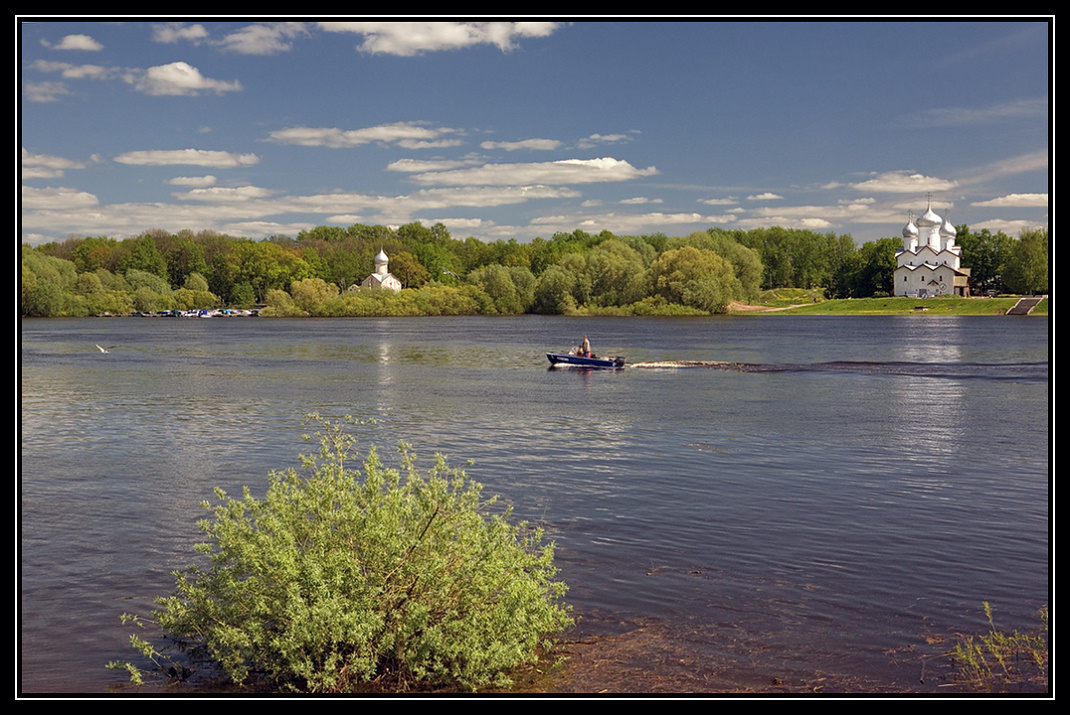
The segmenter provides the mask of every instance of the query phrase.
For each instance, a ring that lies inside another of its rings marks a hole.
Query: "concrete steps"
[[[1022,297],[1012,308],[1007,311],[1006,315],[1028,315],[1043,298],[1043,296],[1039,297]]]

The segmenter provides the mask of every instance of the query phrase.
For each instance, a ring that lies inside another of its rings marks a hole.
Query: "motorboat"
[[[623,368],[625,365],[625,358],[620,356],[610,357],[601,357],[593,355],[589,357],[578,354],[574,352],[568,353],[545,353],[552,366],[569,366],[595,368]]]

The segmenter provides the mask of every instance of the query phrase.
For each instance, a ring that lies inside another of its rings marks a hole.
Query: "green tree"
[[[881,295],[891,296],[894,290],[894,272],[897,266],[896,251],[902,244],[901,240],[893,238],[883,238],[876,241],[869,241],[863,244],[858,253],[859,258],[858,269],[854,277],[852,291],[852,297],[869,297]]]
[[[1006,285],[1011,292],[1032,294],[1047,292],[1049,279],[1048,262],[1049,252],[1048,229],[1022,231],[1017,242],[1012,248],[1006,261],[1004,274]]]
[[[577,309],[577,304],[573,294],[577,276],[562,266],[552,265],[545,270],[539,277],[535,290],[533,308],[534,312],[542,314],[567,314]]]
[[[455,283],[458,279],[454,276],[462,275],[464,269],[463,262],[448,244],[438,243],[429,243],[419,246],[416,250],[415,254],[420,263],[427,271],[431,279],[441,282]]]
[[[655,294],[663,297],[670,302],[677,303],[711,313],[726,313],[728,305],[742,290],[729,262],[712,251],[699,249],[688,245],[681,248],[666,251],[653,262],[650,268],[650,278]]]
[[[838,266],[849,260],[854,241],[848,236],[837,236],[833,233],[821,234],[805,229],[791,229],[776,226],[737,233],[737,241],[758,252],[764,271],[762,286],[767,289],[786,287],[810,288],[825,287],[838,279],[833,275]]]
[[[156,274],[138,269],[130,269],[125,273],[125,278],[131,289],[135,291],[144,287],[161,296],[167,298],[171,296],[172,291],[170,286],[166,279]]]
[[[325,304],[339,297],[339,289],[335,284],[326,282],[320,278],[307,278],[292,282],[290,292],[294,303],[302,310],[314,314]]]
[[[77,278],[74,287],[74,292],[79,295],[86,296],[90,296],[104,293],[105,289],[100,277],[95,273],[80,273]]]
[[[182,286],[188,276],[195,273],[205,276],[211,271],[205,258],[204,247],[188,237],[184,237],[172,250],[167,253],[166,258],[169,280],[172,286]],[[207,284],[203,290],[208,290]]]
[[[1004,279],[1004,270],[1013,250],[1015,239],[1000,231],[993,235],[987,228],[977,232],[970,232],[965,225],[957,227],[956,241],[962,249],[961,266],[971,268],[971,287],[973,291],[981,293],[989,291],[1004,292],[1007,288]]]
[[[435,242],[435,235],[430,228],[426,227],[420,221],[416,221],[400,226],[395,233],[397,239],[401,241],[403,245],[411,251],[420,245]]]
[[[187,275],[182,285],[183,288],[194,291],[208,291],[209,289],[208,283],[204,276],[197,272],[193,272]]]
[[[218,297],[209,291],[207,279],[199,273],[193,272],[187,276],[182,287],[174,292],[174,298],[179,308],[183,310],[191,310],[195,309],[202,310],[216,307],[220,302]]]
[[[209,569],[194,567],[176,574],[176,590],[171,597],[158,599],[154,619],[169,634],[218,664],[238,684],[259,676],[274,688],[313,692],[341,692],[373,679],[403,687],[415,682],[471,688],[507,685],[512,668],[537,661],[556,635],[573,623],[560,601],[566,586],[554,580],[553,543],[543,543],[541,531],[510,523],[510,510],[495,510],[494,499],[484,500],[481,486],[439,457],[425,475],[416,470],[416,457],[402,444],[400,469],[385,468],[372,447],[361,469],[352,467],[354,437],[337,426],[323,422],[318,456],[302,457],[303,469],[271,474],[265,499],[256,499],[247,488],[239,499],[216,489],[217,504],[204,503],[212,517],[199,523],[209,540],[195,548],[209,559]]]
[[[826,295],[830,298],[849,298],[853,296],[855,274],[859,270],[860,260],[857,247],[849,234],[845,234],[830,242],[829,249],[830,253],[828,262],[829,276],[825,286]]]
[[[104,268],[98,268],[93,273],[99,277],[102,284],[106,290],[123,291],[129,291],[130,287],[129,284],[123,276],[119,274],[115,274]]]
[[[74,292],[77,276],[75,265],[72,261],[44,254],[24,244],[21,253],[21,271],[20,310],[23,315],[42,317],[80,316],[87,314],[84,303],[80,301]]]
[[[266,317],[284,317],[307,316],[308,312],[297,306],[294,300],[289,293],[280,289],[271,288],[267,291],[265,297],[265,306],[260,315]]]
[[[731,232],[715,229],[709,229],[704,232],[694,232],[684,239],[670,239],[666,244],[667,249],[687,245],[712,251],[730,263],[743,292],[738,297],[750,300],[756,299],[760,291],[763,274],[763,266],[758,251],[739,243],[737,236],[739,232]]]
[[[584,271],[586,275],[586,280],[591,286],[591,300],[596,304],[602,306],[621,306],[641,300],[647,294],[646,267],[642,255],[619,239],[613,238],[600,243],[586,255]]]
[[[296,241],[303,244],[309,244],[320,241],[327,242],[342,242],[349,234],[346,228],[335,226],[319,226],[312,229],[299,231]]]
[[[255,292],[255,300],[262,300],[267,288],[286,288],[294,281],[310,277],[314,274],[310,267],[302,258],[272,242],[256,242],[247,240],[237,243],[227,257],[229,273],[235,285],[248,284]]]
[[[406,251],[401,251],[390,256],[389,268],[391,273],[396,276],[405,288],[419,288],[426,284],[431,278],[431,274],[413,253]]]
[[[79,241],[73,252],[72,259],[80,272],[94,271],[101,268],[114,271],[118,268],[117,240],[103,237],[88,237]]]
[[[591,274],[587,268],[587,253],[574,252],[565,254],[559,262],[558,266],[573,274],[572,289],[572,296],[576,305],[581,306],[588,304],[591,300],[592,291]]]
[[[127,253],[120,258],[118,266],[119,271],[125,274],[132,270],[138,270],[148,272],[165,279],[168,279],[168,269],[166,260],[160,251],[154,238],[149,234],[133,240],[132,246]]]
[[[146,286],[141,286],[136,288],[132,296],[134,309],[140,312],[148,313],[152,313],[164,310],[170,310],[173,306],[173,302],[170,295],[166,296],[156,292]]]
[[[534,302],[534,293],[537,280],[530,270],[525,266],[513,266],[508,269],[510,277],[517,291],[517,296],[520,308],[520,312],[527,312],[532,306]]]
[[[232,289],[231,294],[230,304],[236,307],[245,308],[250,308],[258,302],[258,293],[251,283],[247,282],[235,283]]]
[[[509,268],[496,264],[491,264],[474,270],[470,273],[468,278],[471,283],[477,286],[490,297],[497,312],[503,314],[516,314],[524,312],[526,307],[514,281]]]

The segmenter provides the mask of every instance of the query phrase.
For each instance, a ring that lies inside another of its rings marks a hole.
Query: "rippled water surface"
[[[705,633],[732,633],[752,644],[756,664],[857,678],[885,690],[919,690],[919,658],[903,657],[930,638],[985,630],[981,601],[993,603],[1000,627],[1027,629],[1049,593],[1049,325],[1043,318],[823,317],[754,316],[701,319],[580,319],[532,317],[353,320],[181,319],[23,320],[21,328],[20,677],[24,692],[103,692],[123,679],[103,664],[132,657],[119,613],[141,609],[174,586],[170,572],[191,562],[201,504],[215,486],[264,492],[267,471],[296,465],[305,412],[376,419],[360,429],[362,440],[386,453],[402,438],[427,458],[440,451],[487,488],[515,505],[516,517],[541,522],[554,541],[569,600],[587,632],[611,632],[622,623],[660,624]],[[609,371],[549,370],[544,352],[565,350],[587,333],[597,353],[627,356],[629,368]],[[662,361],[718,361],[723,369],[634,367]],[[697,637],[690,647],[714,657],[709,641]]]

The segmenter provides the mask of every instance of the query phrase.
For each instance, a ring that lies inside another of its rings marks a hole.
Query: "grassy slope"
[[[766,292],[761,299],[761,305],[776,309],[777,314],[842,315],[868,315],[877,314],[898,315],[913,314],[936,315],[1002,315],[1017,303],[1018,297],[978,298],[960,298],[948,297],[924,299],[896,297],[837,300],[822,300],[819,296],[819,291],[780,290]],[[1045,298],[1029,315],[1036,316],[1049,314],[1050,299]]]

